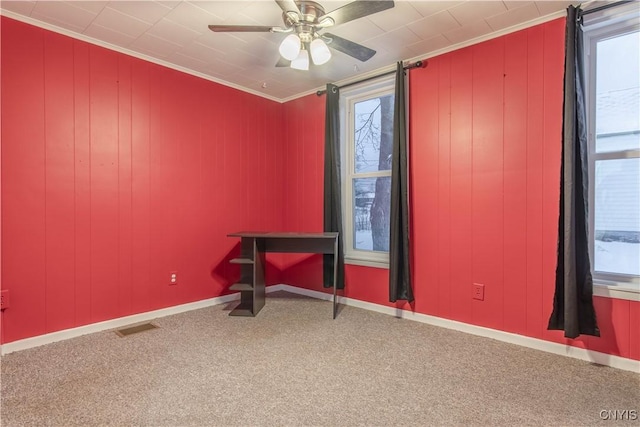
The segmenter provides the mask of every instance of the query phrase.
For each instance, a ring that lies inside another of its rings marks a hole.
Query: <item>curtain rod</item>
[[[607,4],[587,10],[583,10],[581,11],[581,15],[585,15],[607,9],[625,4],[631,3],[634,1],[632,0],[623,0]]]
[[[358,84],[375,79],[392,74],[393,74],[397,71],[394,70],[365,78],[363,79],[348,83],[338,87],[339,89],[347,87]],[[415,68],[422,68],[426,67],[428,63],[427,61],[419,60],[414,63],[406,65],[402,68],[405,70],[409,70]],[[326,89],[324,90],[320,90],[316,92],[316,96],[320,96],[326,93]]]

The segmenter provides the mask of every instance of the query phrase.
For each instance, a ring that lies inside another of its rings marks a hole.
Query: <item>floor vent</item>
[[[115,331],[118,336],[125,337],[137,333],[158,328],[159,327],[151,323],[142,324],[117,330]]]

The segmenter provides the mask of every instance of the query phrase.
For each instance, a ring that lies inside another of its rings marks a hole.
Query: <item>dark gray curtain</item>
[[[400,300],[414,301],[411,280],[409,242],[409,218],[407,152],[405,86],[405,72],[402,62],[398,62],[396,71],[393,137],[391,189],[390,237],[389,258],[389,300],[393,302]]]
[[[324,232],[338,232],[338,249],[339,253],[336,257],[338,263],[337,274],[337,289],[344,289],[344,260],[341,206],[340,161],[340,152],[339,148],[340,138],[339,87],[327,83],[326,98],[325,123],[325,149],[324,172]],[[323,264],[323,281],[324,287],[333,287],[334,257],[330,255],[324,255]]]
[[[588,167],[587,158],[588,148],[585,104],[583,50],[582,30],[580,25],[581,11],[570,5],[567,10],[565,50],[564,100],[561,175],[560,207],[557,254],[556,281],[553,311],[549,321],[548,330],[564,330],[565,337],[575,338],[581,334],[599,336],[592,295],[593,285],[588,248]]]

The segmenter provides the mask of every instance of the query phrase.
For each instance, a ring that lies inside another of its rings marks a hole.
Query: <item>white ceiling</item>
[[[389,66],[400,60],[424,58],[524,24],[538,22],[564,11],[571,1],[422,1],[396,0],[394,8],[334,27],[327,31],[378,51],[373,58],[363,63],[335,50],[329,63],[304,71],[274,67],[278,59],[278,44],[287,35],[274,33],[214,33],[208,30],[208,24],[282,25],[282,11],[273,0],[247,1],[1,1],[2,14],[86,40],[116,46],[118,50],[156,60],[213,80],[281,101],[286,100],[322,87],[328,82],[339,82]],[[350,2],[348,1],[319,0],[327,13]]]

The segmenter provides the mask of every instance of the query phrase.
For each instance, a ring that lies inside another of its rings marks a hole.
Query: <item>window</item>
[[[393,138],[394,78],[387,78],[343,92],[341,97],[342,135],[342,185],[345,257],[347,263],[353,263],[384,267],[388,265],[390,211],[391,166],[392,142]]]
[[[630,10],[620,7],[585,15],[584,32],[585,71],[587,96],[587,119],[589,135],[589,172],[590,192],[589,196],[590,250],[594,280],[596,284],[635,291],[640,290],[640,77],[640,23],[637,7]]]

